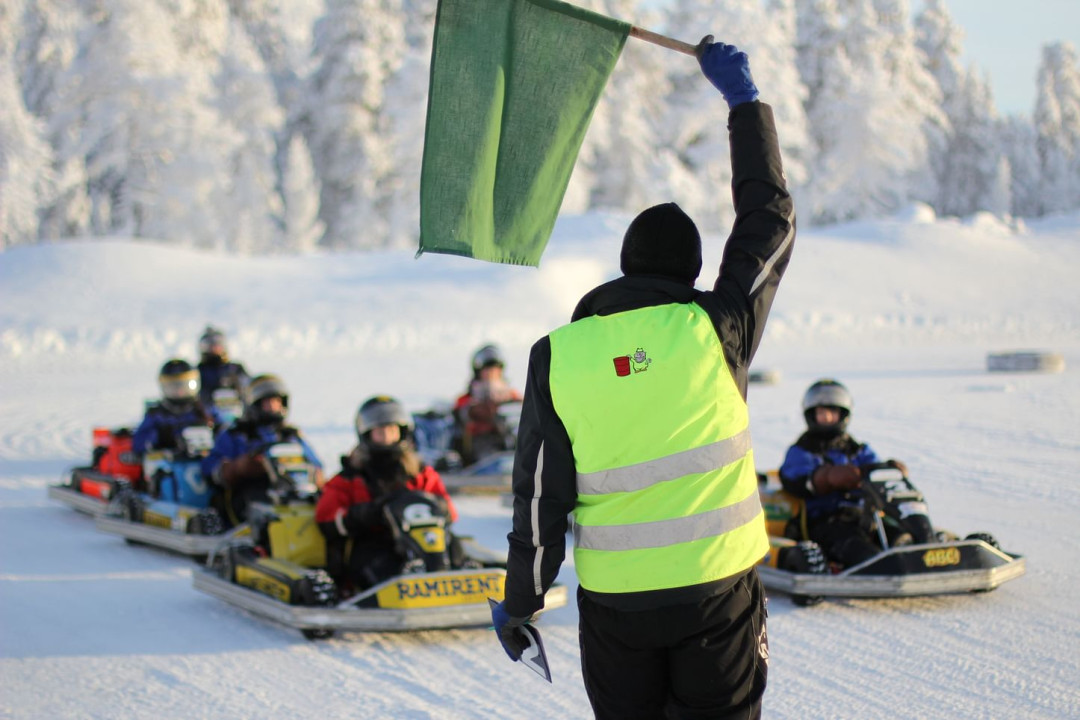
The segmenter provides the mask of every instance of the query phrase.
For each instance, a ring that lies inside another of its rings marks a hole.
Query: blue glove
[[[492,607],[492,618],[494,629],[504,650],[510,659],[515,662],[519,660],[524,650],[530,642],[521,627],[528,621],[530,617],[514,617],[509,615],[505,608],[505,600]]]
[[[759,93],[752,79],[747,55],[734,46],[721,43],[713,43],[713,35],[706,35],[694,50],[704,75],[721,93],[731,109],[740,104],[757,100]]]

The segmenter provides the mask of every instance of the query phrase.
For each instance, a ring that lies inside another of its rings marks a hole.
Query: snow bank
[[[560,219],[540,269],[493,265],[449,256],[394,251],[244,258],[125,240],[84,241],[15,248],[0,254],[0,358],[33,362],[64,355],[156,363],[174,355],[192,357],[201,327],[211,322],[227,329],[236,356],[270,360],[344,354],[386,359],[401,353],[427,353],[434,362],[457,362],[479,343],[497,337],[522,364],[532,340],[567,320],[578,298],[594,285],[616,276],[619,245],[627,217],[591,215]],[[967,342],[990,336],[999,344],[1054,343],[1078,338],[1080,299],[1071,287],[1080,269],[1080,222],[1049,221],[1021,237],[982,215],[968,221],[934,219],[924,206],[912,206],[903,220],[860,221],[800,234],[768,328],[768,341],[814,345],[856,335],[864,343],[888,345],[942,341]],[[706,262],[699,286],[711,285],[723,239],[705,238]]]

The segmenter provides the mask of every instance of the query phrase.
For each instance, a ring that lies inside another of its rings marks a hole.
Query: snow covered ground
[[[447,400],[464,388],[471,350],[490,339],[504,346],[511,381],[523,382],[528,347],[535,338],[565,321],[580,294],[617,272],[617,249],[627,217],[594,215],[561,219],[539,271],[408,252],[244,258],[198,253],[166,245],[109,240],[14,248],[0,255],[0,718],[590,718],[580,679],[574,607],[552,611],[541,620],[554,677],[552,686],[506,660],[491,631],[482,628],[408,634],[345,634],[321,643],[247,615],[191,588],[192,562],[97,533],[91,520],[46,498],[46,486],[89,457],[91,426],[134,423],[145,398],[155,397],[157,368],[174,353],[194,360],[196,338],[207,321],[227,329],[235,356],[253,372],[280,373],[292,390],[293,417],[328,463],[350,447],[352,419],[360,400],[379,392],[395,393],[416,410]],[[915,207],[902,217],[801,233],[755,366],[781,372],[778,385],[751,387],[750,402],[759,468],[774,468],[802,426],[799,403],[804,387],[820,376],[843,380],[857,397],[852,432],[884,456],[905,459],[937,525],[963,534],[984,529],[1027,558],[1027,575],[988,594],[899,600],[830,601],[813,608],[796,608],[783,594],[770,597],[771,672],[765,714],[767,718],[1080,718],[1080,481],[1080,216],[1047,220],[1016,235],[989,219],[937,221]],[[986,353],[1017,348],[1052,350],[1065,355],[1066,371],[1056,374],[988,374]],[[461,529],[503,549],[510,513],[491,498],[460,498]],[[722,239],[709,237],[705,267],[716,267]]]

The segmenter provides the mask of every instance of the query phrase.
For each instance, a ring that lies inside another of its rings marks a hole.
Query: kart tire
[[[314,641],[319,640],[329,639],[333,637],[336,631],[332,629],[327,629],[301,629],[302,634],[306,639]]]
[[[987,357],[987,369],[991,372],[1042,372],[1053,373],[1062,372],[1066,366],[1063,355],[1055,352],[1035,351],[1011,351],[1013,352],[990,353]]]
[[[142,523],[143,510],[142,505],[137,496],[132,492],[129,491],[121,495],[116,498],[120,505],[120,516],[125,520],[136,523]]]
[[[968,535],[963,539],[968,540],[978,540],[982,541],[996,549],[1000,549],[1000,545],[994,536],[989,533],[983,532],[976,532]]]
[[[191,517],[188,521],[186,528],[186,534],[211,536],[220,534],[224,531],[224,527],[220,517],[214,509],[206,509]]]
[[[227,547],[215,557],[214,568],[222,579],[231,583],[235,582],[235,559],[234,555],[235,549],[232,547]]]
[[[827,570],[827,565],[824,554],[819,545],[812,541],[803,541],[783,550],[779,559],[779,569],[798,574],[825,574]],[[791,599],[794,604],[801,607],[808,607],[818,604],[824,600],[824,596],[812,595],[792,594]]]

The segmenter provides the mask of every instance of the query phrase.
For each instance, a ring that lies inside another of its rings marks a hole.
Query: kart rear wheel
[[[1000,549],[1000,545],[994,536],[989,533],[983,532],[976,532],[968,535],[963,539],[968,540],[977,540],[982,541],[996,549]]]
[[[818,544],[812,541],[803,541],[783,550],[779,559],[779,569],[798,574],[825,574],[827,570],[827,565],[824,554]],[[801,607],[808,607],[818,604],[824,600],[824,596],[814,595],[791,594],[791,599],[794,604]]]
[[[212,509],[203,509],[197,514],[191,517],[188,521],[186,530],[187,534],[196,535],[204,535],[209,536],[221,534],[224,530],[224,526],[216,510]]]
[[[218,552],[213,563],[213,568],[224,581],[231,582],[235,582],[235,568],[234,547],[226,547]]]
[[[336,631],[332,629],[327,629],[302,629],[301,631],[304,637],[309,640],[318,640],[329,639],[333,637]]]
[[[142,523],[143,507],[137,495],[134,492],[128,491],[120,494],[116,498],[120,508],[120,517],[125,520],[135,523]]]

